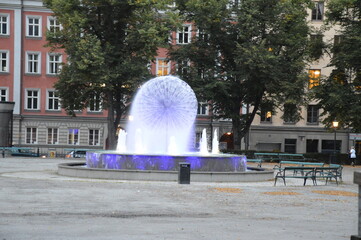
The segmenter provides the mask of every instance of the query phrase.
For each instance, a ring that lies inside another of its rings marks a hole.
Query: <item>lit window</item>
[[[47,140],[47,144],[58,144],[58,128],[48,128]]]
[[[157,71],[157,76],[162,76],[169,75],[170,71],[170,63],[167,61],[163,59],[157,59],[157,64],[156,69],[157,67],[156,73]]]
[[[185,25],[180,29],[178,29],[177,34],[177,44],[186,44],[190,43],[191,39],[191,25]]]
[[[40,62],[41,64],[41,57],[40,53],[36,52],[28,52],[26,58],[27,56],[26,73],[39,74],[41,73]]]
[[[267,110],[265,109],[261,109],[261,122],[271,122],[272,118],[272,111]]]
[[[41,37],[41,17],[39,16],[27,16],[27,27],[26,36],[31,37]]]
[[[52,90],[50,90],[46,93],[48,93],[47,100],[47,110],[60,110],[60,100],[56,91]]]
[[[48,74],[55,75],[59,73],[61,68],[62,58],[61,54],[53,53],[49,53],[48,56],[48,67],[47,72]]]
[[[26,97],[25,108],[28,110],[39,110],[40,108],[39,104],[40,102],[40,96],[39,90],[26,90]]]
[[[68,144],[71,145],[79,145],[79,129],[68,129]]]
[[[309,70],[309,84],[308,88],[311,89],[314,87],[319,85],[320,84],[321,70],[319,69],[312,69],[314,70]]]
[[[99,138],[100,140],[99,130],[97,129],[90,129],[89,132],[89,145],[99,145]]]
[[[2,50],[0,50],[0,72],[5,73],[9,72],[9,56],[8,51]]]
[[[53,33],[57,32],[61,30],[61,25],[57,19],[56,17],[51,16],[49,17],[48,18],[48,24],[47,26],[49,31],[53,32]]]
[[[312,10],[312,20],[315,21],[321,21],[323,20],[324,10],[324,2],[315,2],[315,6]]]
[[[26,143],[29,144],[37,144],[37,128],[29,127],[27,128],[26,129]]]
[[[9,35],[9,15],[7,14],[0,14],[0,36],[3,35],[3,36],[5,35]]]

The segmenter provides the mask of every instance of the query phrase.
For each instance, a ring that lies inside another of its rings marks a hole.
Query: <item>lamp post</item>
[[[333,160],[335,164],[336,162],[336,130],[339,124],[339,122],[335,120],[332,123],[332,125],[334,129],[334,139],[333,154]],[[332,163],[330,160],[330,164]]]

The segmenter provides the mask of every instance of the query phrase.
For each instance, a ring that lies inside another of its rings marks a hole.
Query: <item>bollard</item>
[[[190,184],[190,163],[186,162],[181,162],[180,161],[179,166],[178,183],[181,184]]]
[[[359,195],[358,198],[358,235],[355,235],[351,236],[351,240],[361,240],[361,172],[354,172],[354,183],[357,184],[358,184]]]

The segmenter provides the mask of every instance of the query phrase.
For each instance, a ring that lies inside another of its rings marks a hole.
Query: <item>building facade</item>
[[[16,146],[38,148],[43,154],[55,150],[57,154],[63,154],[70,149],[74,148],[93,149],[104,149],[106,144],[107,122],[107,114],[96,100],[86,109],[77,113],[75,117],[68,116],[61,106],[59,98],[53,86],[57,80],[57,76],[62,62],[66,62],[66,56],[63,51],[52,51],[46,44],[46,30],[55,31],[61,27],[50,11],[44,7],[41,0],[22,1],[18,0],[0,0],[0,101],[6,101],[15,102],[14,112],[12,144]],[[325,129],[320,120],[320,110],[316,102],[312,102],[302,109],[302,120],[295,122],[288,122],[281,118],[282,114],[281,110],[276,113],[268,112],[262,112],[254,119],[249,133],[244,142],[243,149],[262,151],[275,151],[295,153],[322,152],[329,152],[333,150],[335,137],[334,130]],[[232,149],[232,125],[228,119],[218,120],[213,118],[208,103],[200,102],[198,109],[194,144],[196,149],[203,129],[207,129],[209,143],[216,129],[220,139],[221,149]],[[359,153],[361,152],[361,134],[350,134],[348,130],[337,130],[336,139],[337,152],[347,153],[350,146],[355,145]],[[172,73],[175,64],[167,60],[167,50],[159,47],[155,62],[150,68],[153,75],[167,75]],[[311,64],[308,69],[310,77],[309,89],[318,84],[317,79],[322,75],[327,76],[332,70],[327,66],[329,59],[324,56]],[[194,31],[191,24],[185,24],[182,28],[172,34],[173,44],[189,44]],[[324,2],[315,2],[315,10],[309,12],[309,22],[314,28],[319,28],[324,24]],[[333,28],[324,33],[324,41],[335,41],[337,37],[337,29]],[[125,122],[120,126],[124,128]]]

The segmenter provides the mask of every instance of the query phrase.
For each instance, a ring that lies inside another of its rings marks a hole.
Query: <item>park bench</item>
[[[247,162],[257,163],[257,167],[261,168],[262,166],[262,164],[263,160],[261,159],[247,159]]]
[[[291,165],[297,167],[324,167],[325,164],[323,163],[309,162],[305,162],[287,161],[281,161],[276,165],[275,165],[273,169],[275,170],[280,169],[284,167],[284,165]],[[298,173],[299,171],[295,170],[294,173],[294,175]],[[301,175],[304,175],[304,172],[300,170]]]
[[[281,153],[254,153],[255,158],[260,159],[261,159],[265,162],[271,162],[290,161],[304,162],[307,161],[314,161],[316,160],[312,159],[305,158],[303,154],[299,154]]]
[[[284,185],[286,185],[286,178],[293,178],[304,179],[304,186],[306,183],[307,179],[311,179],[313,181],[313,185],[317,185],[317,179],[322,179],[326,180],[326,186],[328,182],[328,181],[334,179],[335,179],[338,186],[339,171],[340,167],[338,166],[323,167],[297,166],[285,166],[287,167],[278,168],[278,172],[276,173],[275,178],[274,186],[276,186],[276,183],[279,178],[283,179]],[[296,174],[299,172],[303,173],[300,175]]]

